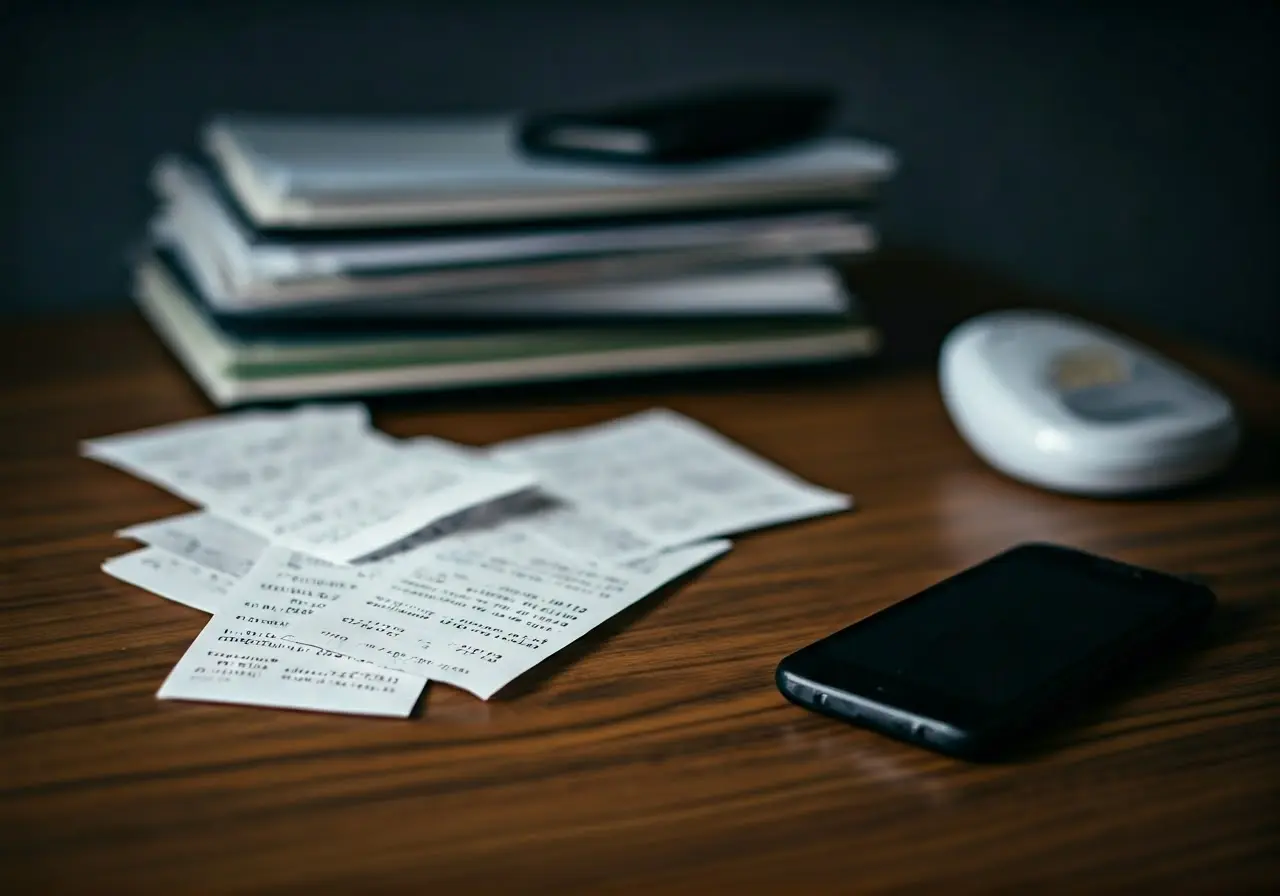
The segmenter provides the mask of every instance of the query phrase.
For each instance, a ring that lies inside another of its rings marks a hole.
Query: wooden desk
[[[1279,878],[1280,709],[1276,696],[1280,610],[1280,478],[1276,474],[1280,386],[1204,353],[1182,353],[1239,399],[1255,432],[1239,468],[1225,480],[1171,499],[1107,503],[1053,496],[1004,480],[973,458],[948,425],[929,370],[891,364],[847,382],[763,388],[750,391],[381,414],[377,422],[396,435],[427,433],[478,443],[596,421],[661,402],[699,418],[810,479],[859,496],[857,512],[743,537],[735,550],[679,590],[648,602],[556,659],[506,697],[487,704],[445,687],[430,688],[420,717],[406,722],[156,701],[153,693],[206,617],[101,575],[99,562],[128,548],[112,530],[184,509],[183,503],[133,478],[75,457],[77,439],[198,415],[207,407],[139,323],[123,315],[70,325],[9,325],[3,336],[0,461],[3,677],[3,861],[10,892],[281,889],[542,892],[846,892],[957,885],[968,890],[1051,888],[1230,892]],[[1152,674],[1017,762],[979,767],[943,758],[789,707],[774,690],[771,671],[784,653],[1024,538],[1050,539],[1209,579],[1223,601],[1207,647]]]

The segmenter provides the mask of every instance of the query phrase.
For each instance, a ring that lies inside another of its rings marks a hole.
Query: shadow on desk
[[[574,664],[605,647],[613,637],[647,617],[672,595],[703,575],[717,563],[713,560],[705,566],[684,575],[611,617],[582,637],[573,642],[516,679],[492,699],[499,701],[512,701],[536,691],[547,681]],[[605,686],[615,688],[625,681],[621,679],[612,679]],[[592,697],[606,696],[593,691]]]

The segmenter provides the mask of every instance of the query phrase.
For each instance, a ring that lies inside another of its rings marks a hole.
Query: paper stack
[[[83,445],[84,454],[161,486],[201,507],[192,513],[132,526],[117,533],[147,546],[104,562],[107,574],[213,616],[161,687],[159,697],[373,715],[407,716],[428,679],[457,686],[484,699],[621,610],[730,548],[723,536],[849,508],[851,498],[803,481],[688,418],[662,409],[582,429],[556,432],[477,449],[430,438],[396,440],[372,428],[360,406],[327,406],[229,415],[92,440]]]
[[[867,212],[897,164],[891,151],[863,141],[831,136],[755,157],[681,168],[649,170],[526,158],[514,143],[515,117],[373,120],[230,115],[213,118],[201,129],[202,159],[167,156],[156,162],[151,180],[160,202],[135,271],[135,296],[145,315],[217,405],[259,401],[598,376],[845,360],[874,352],[877,336],[825,259],[871,252],[877,240]]]

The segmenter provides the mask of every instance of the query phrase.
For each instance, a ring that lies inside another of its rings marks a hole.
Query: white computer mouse
[[[1070,316],[1040,311],[1003,311],[981,315],[962,324],[948,335],[941,350],[939,376],[944,402],[959,432],[979,456],[1005,474],[1032,484],[1059,491],[1100,496],[1133,494],[1181,486],[1217,473],[1229,463],[1239,442],[1239,425],[1230,401],[1206,382],[1153,351],[1119,335]]]

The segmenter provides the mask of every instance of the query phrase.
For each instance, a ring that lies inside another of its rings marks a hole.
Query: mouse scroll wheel
[[[1128,381],[1132,374],[1130,366],[1119,352],[1105,346],[1082,346],[1061,351],[1053,360],[1051,367],[1051,377],[1055,385],[1062,391],[1073,391],[1086,388],[1121,384]]]

